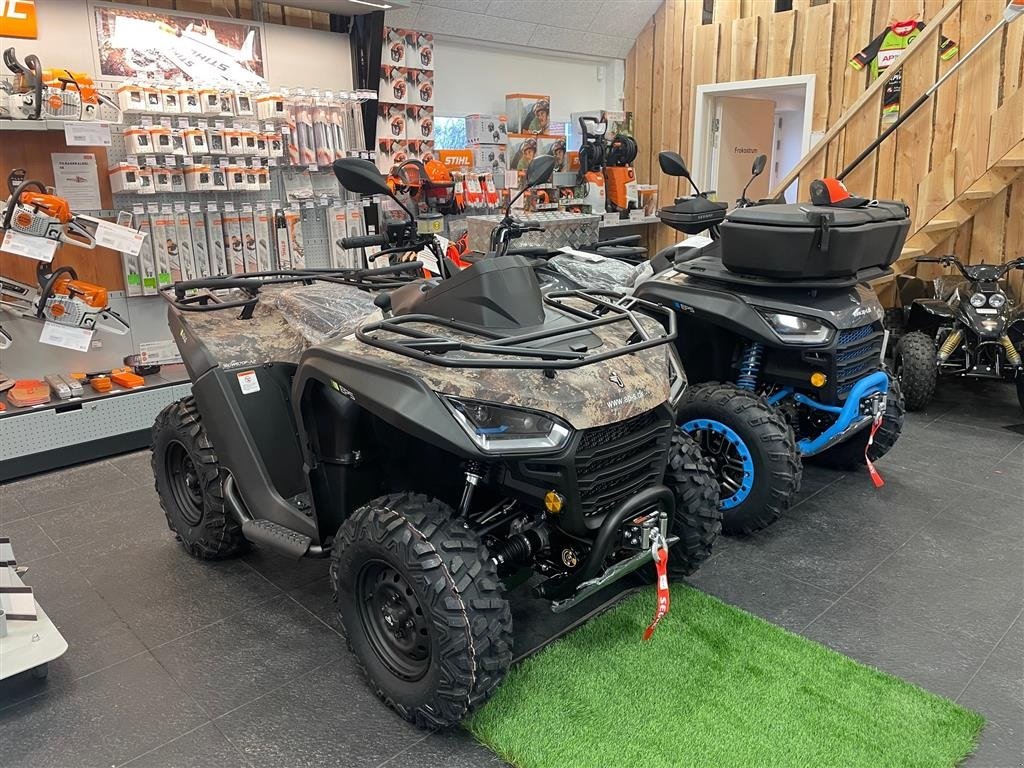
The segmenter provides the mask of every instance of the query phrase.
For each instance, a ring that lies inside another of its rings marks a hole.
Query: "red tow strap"
[[[868,441],[865,450],[865,460],[872,482],[876,488],[881,488],[885,483],[868,454],[874,441],[875,436],[882,423],[882,415],[877,415],[874,420],[870,432]]]
[[[643,633],[643,641],[649,640],[660,622],[668,612],[670,607],[670,595],[667,575],[668,549],[664,542],[659,540],[654,551],[655,564],[657,576],[657,603],[654,618]]]

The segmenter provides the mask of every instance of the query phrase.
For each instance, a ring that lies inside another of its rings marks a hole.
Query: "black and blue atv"
[[[848,199],[825,205],[753,203],[742,197],[733,211],[696,188],[682,159],[675,152],[661,152],[659,159],[662,172],[689,180],[695,193],[658,212],[663,223],[691,237],[656,254],[645,271],[614,257],[622,242],[597,244],[593,259],[561,254],[547,257],[537,271],[550,289],[618,290],[674,310],[679,331],[676,344],[689,383],[675,414],[681,429],[694,437],[718,474],[725,532],[747,534],[769,525],[788,508],[799,489],[805,458],[835,468],[848,469],[871,464],[894,446],[902,429],[904,406],[898,383],[882,364],[888,336],[883,326],[883,309],[868,281],[885,275],[901,250],[910,224],[905,204]],[[754,177],[764,169],[763,156],[754,163]]]

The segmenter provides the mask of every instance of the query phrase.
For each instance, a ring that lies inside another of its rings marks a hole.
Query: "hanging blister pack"
[[[174,281],[172,277],[171,262],[171,251],[173,245],[176,252],[176,235],[173,216],[170,206],[155,204],[151,204],[148,208],[150,215],[157,283],[158,289],[171,285]]]
[[[206,220],[198,203],[189,204],[188,216],[189,228],[191,233],[192,251],[198,278],[206,278],[215,274],[211,264]]]
[[[141,254],[133,254],[126,252],[121,252],[125,291],[126,295],[131,297],[144,295],[143,280],[143,274],[141,262]],[[126,212],[118,213],[117,225],[131,227],[132,215]]]
[[[296,207],[291,207],[284,212],[285,221],[287,226],[287,234],[291,256],[291,261],[293,269],[305,269],[304,241],[301,211]]]
[[[330,264],[332,268],[350,268],[350,255],[354,250],[345,249],[340,243],[343,238],[347,237],[346,210],[345,206],[339,202],[335,202],[327,210],[328,235],[330,251]]]
[[[194,280],[199,276],[193,253],[192,236],[189,224],[189,217],[184,203],[174,203],[174,215],[179,256],[179,262],[184,280]]]
[[[223,209],[223,224],[226,256],[228,260],[230,270],[232,274],[240,274],[245,272],[244,250],[242,236],[240,213],[236,211],[233,203],[225,203]]]
[[[248,273],[259,271],[256,248],[256,238],[253,207],[249,205],[243,205],[239,214],[239,222],[243,255],[244,271]]]
[[[262,271],[268,271],[274,268],[271,252],[271,227],[272,217],[265,203],[260,202],[255,205],[253,217],[254,223],[257,270]]]
[[[154,252],[154,241],[152,230],[151,221],[144,208],[141,204],[133,205],[133,226],[145,236],[139,254],[139,264],[141,271],[143,295],[156,295],[158,290],[158,280]]]
[[[284,270],[291,270],[293,265],[286,217],[283,210],[277,209],[274,214],[274,218],[275,238],[277,253],[278,268]]]
[[[231,273],[228,266],[227,253],[225,246],[223,219],[223,214],[215,203],[209,203],[205,214],[207,237],[212,270],[215,275],[227,275]]]

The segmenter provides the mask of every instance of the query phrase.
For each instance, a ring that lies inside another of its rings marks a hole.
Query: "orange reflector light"
[[[820,388],[824,386],[827,382],[827,375],[821,372],[813,372],[810,377],[810,382],[813,387]]]
[[[544,499],[544,505],[548,512],[552,514],[557,514],[561,512],[564,504],[564,496],[553,490],[546,493]]]

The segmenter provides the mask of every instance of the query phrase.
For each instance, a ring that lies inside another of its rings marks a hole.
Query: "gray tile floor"
[[[287,766],[501,766],[501,762],[461,732],[427,734],[406,725],[377,702],[360,680],[338,634],[323,561],[290,561],[256,550],[240,560],[211,564],[189,560],[169,535],[157,505],[146,453],[138,453],[0,486],[0,528],[13,539],[20,561],[31,566],[27,579],[70,643],[70,651],[53,665],[46,684],[20,677],[0,684],[0,766],[98,766],[198,766],[272,768]],[[849,475],[808,467],[800,502],[785,519],[755,537],[722,541],[714,557],[692,578],[693,585],[798,633],[976,709],[990,720],[969,768],[1006,768],[1024,764],[1024,423],[1010,387],[943,382],[938,399],[926,413],[911,415],[902,441],[880,466],[887,483],[876,492],[864,473]],[[519,604],[515,620],[527,646],[550,629]]]

